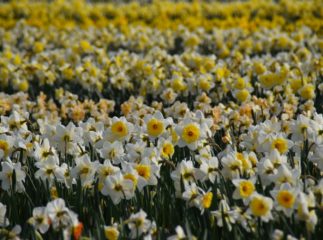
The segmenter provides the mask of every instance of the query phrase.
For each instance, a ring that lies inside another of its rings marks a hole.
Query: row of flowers
[[[2,159],[0,177],[1,187],[12,198],[16,193],[29,195],[30,185],[40,184],[54,199],[63,195],[63,189],[74,192],[79,187],[85,191],[94,191],[101,194],[97,197],[116,205],[124,203],[132,199],[150,198],[157,194],[154,187],[147,193],[148,186],[172,185],[174,189],[173,195],[185,201],[188,207],[196,207],[202,213],[215,217],[218,227],[226,226],[230,232],[234,223],[238,223],[249,233],[257,230],[257,218],[265,222],[278,220],[274,215],[295,219],[297,223],[306,222],[308,233],[314,232],[318,221],[317,213],[322,212],[322,186],[321,173],[323,169],[322,153],[323,134],[323,116],[315,112],[297,115],[296,119],[281,120],[274,116],[269,119],[251,124],[238,129],[230,123],[225,113],[217,123],[212,117],[207,117],[199,110],[192,112],[186,107],[182,116],[173,111],[165,111],[166,117],[158,110],[142,104],[139,109],[135,109],[125,117],[110,117],[106,114],[106,118],[97,120],[90,118],[86,121],[75,124],[70,121],[65,127],[59,119],[49,122],[45,119],[37,119],[37,131],[32,128],[29,114],[19,105],[13,105],[13,112],[7,117],[1,116],[0,154]],[[44,233],[49,225],[44,226],[31,222]],[[87,194],[86,198],[93,198],[92,194]],[[146,226],[142,221],[138,228]],[[235,121],[240,122],[243,118],[238,117]],[[144,230],[137,229],[140,236]],[[104,208],[105,203],[101,203],[100,208]],[[131,234],[134,238],[139,236]]]
[[[202,27],[209,30],[215,26],[221,28],[230,28],[238,26],[242,28],[252,30],[261,27],[274,28],[278,26],[282,26],[287,29],[296,28],[303,25],[309,26],[313,29],[319,31],[323,23],[319,20],[322,15],[320,1],[313,0],[309,1],[299,1],[287,0],[276,2],[260,0],[255,1],[233,2],[229,4],[225,4],[218,2],[212,2],[194,1],[192,2],[153,1],[149,4],[142,4],[135,2],[128,4],[108,4],[102,3],[90,4],[83,0],[59,0],[51,1],[51,3],[38,1],[18,0],[5,4],[1,4],[0,13],[0,26],[7,28],[13,27],[17,22],[22,19],[26,20],[29,25],[46,28],[51,25],[61,28],[68,29],[79,26],[84,27],[103,27],[112,24],[119,27],[125,27],[129,24],[142,25],[164,29],[171,28],[176,28],[180,23],[190,28],[195,28]]]
[[[313,100],[317,94],[322,95],[323,85],[318,80],[322,73],[322,41],[310,28],[304,27],[290,33],[277,30],[261,29],[251,34],[238,29],[223,30],[215,29],[210,34],[202,29],[191,31],[185,28],[180,28],[175,31],[161,31],[150,28],[133,27],[125,33],[112,27],[98,31],[93,29],[85,30],[78,29],[71,32],[41,29],[29,27],[22,23],[11,30],[0,31],[2,38],[0,60],[0,86],[5,91],[25,91],[34,99],[43,91],[52,98],[55,94],[54,89],[62,88],[79,95],[88,95],[93,99],[105,97],[113,100],[119,105],[127,99],[121,96],[140,95],[153,100],[161,101],[166,105],[206,93],[212,103],[233,101],[246,102],[254,96],[275,99],[279,94],[294,101]],[[62,90],[55,92],[62,95]]]

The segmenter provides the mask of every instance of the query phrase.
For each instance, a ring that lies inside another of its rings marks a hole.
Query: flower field
[[[129,1],[91,1],[76,0],[36,1],[23,1],[0,2],[0,239],[66,240],[105,239],[181,240],[200,239],[323,239],[323,6],[321,1],[282,0],[278,1]]]

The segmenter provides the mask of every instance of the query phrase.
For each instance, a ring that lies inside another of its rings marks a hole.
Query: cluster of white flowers
[[[0,6],[0,201],[0,238],[15,239],[23,238],[80,239],[82,234],[91,238],[122,239],[169,239],[222,238],[271,238],[276,239],[319,238],[323,228],[323,95],[322,22],[318,1],[256,1],[232,3],[173,3],[154,1],[150,4],[89,4],[84,1],[69,1],[59,0],[52,3],[30,3],[15,1]]]

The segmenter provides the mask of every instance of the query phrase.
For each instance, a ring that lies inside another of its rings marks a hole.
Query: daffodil
[[[79,158],[75,159],[76,165],[71,171],[71,176],[77,179],[78,178],[80,178],[82,186],[87,186],[91,185],[94,180],[94,176],[98,168],[99,164],[99,162],[98,161],[94,161],[92,162],[90,158],[86,153],[85,155]]]
[[[101,191],[103,195],[109,195],[115,205],[119,203],[122,199],[130,199],[133,195],[134,185],[133,181],[129,180],[130,179],[125,179],[121,172],[118,172],[115,174],[107,177],[104,183],[104,185]]]
[[[243,199],[244,201],[250,198],[255,192],[256,191],[255,187],[255,183],[256,179],[254,178],[249,180],[247,179],[236,179],[232,180],[232,181],[236,188],[233,194],[233,198],[236,199]]]
[[[168,126],[172,124],[172,122],[171,118],[164,119],[163,114],[162,116],[161,112],[157,111],[156,113],[152,115],[148,115],[144,117],[144,120],[146,124],[145,129],[144,131],[153,139],[154,139],[161,136],[165,131]]]
[[[0,202],[0,225],[1,227],[5,227],[9,225],[9,221],[7,217],[6,219],[6,216],[7,206]]]
[[[223,227],[225,224],[229,231],[233,230],[232,229],[232,223],[233,225],[236,221],[237,213],[236,211],[231,209],[226,200],[221,200],[219,204],[219,206],[218,210],[214,211],[211,212],[212,215],[214,215],[217,221],[217,226],[222,227]]]
[[[132,214],[131,215],[127,221],[128,222],[128,226],[131,232],[130,233],[130,237],[133,239],[137,238],[142,235],[142,234],[147,233],[151,226],[151,221],[147,219],[146,220],[147,215],[141,208],[140,211],[138,213]]]
[[[48,181],[50,185],[52,185],[55,178],[58,174],[59,166],[56,164],[60,161],[59,160],[57,156],[52,156],[47,159],[47,160],[39,162],[38,161],[35,165],[38,169],[35,173],[35,177],[38,178],[39,178],[45,182]]]
[[[116,224],[115,224],[111,226],[104,226],[104,234],[106,239],[109,240],[117,240],[120,234],[119,230],[118,229]]]
[[[176,131],[177,133],[180,137],[178,144],[181,148],[182,147],[186,146],[192,150],[196,150],[198,146],[199,142],[199,141],[205,134],[203,133],[201,128],[199,124],[194,122],[193,121],[189,119],[185,119],[181,124],[176,126]]]
[[[297,188],[293,188],[289,183],[284,183],[277,189],[272,190],[271,193],[275,200],[275,208],[284,212],[284,214],[290,217],[294,210],[294,204],[295,204],[298,193],[298,189]]]
[[[24,184],[26,176],[26,174],[23,170],[20,162],[17,163],[13,162],[9,159],[6,161],[1,162],[2,170],[0,173],[1,186],[3,190],[9,191],[13,186],[13,178],[15,173],[15,181],[16,185],[14,190],[19,192],[23,192],[25,189]]]
[[[112,142],[114,143],[104,142],[103,144],[103,148],[99,150],[100,154],[103,158],[108,159],[114,163],[114,164],[118,164],[125,155],[124,150],[124,148],[121,142],[117,141]]]
[[[33,209],[33,215],[30,219],[29,217],[28,223],[32,225],[34,228],[38,230],[43,234],[48,231],[48,230],[50,226],[50,222],[48,216],[46,212],[46,208],[44,207],[37,207]]]
[[[256,216],[254,217],[259,217],[262,221],[267,222],[274,218],[273,217],[271,212],[273,207],[273,203],[272,199],[256,193],[251,197],[249,204],[249,210],[247,211],[250,211],[252,215]]]
[[[104,139],[108,139],[107,140],[112,142],[116,140],[121,141],[127,140],[130,138],[132,130],[133,130],[133,125],[130,123],[123,117],[120,118],[114,117],[112,120],[111,126],[104,132]]]
[[[171,159],[173,155],[175,152],[175,148],[172,142],[169,140],[161,138],[158,142],[158,149],[160,149],[160,154],[162,158],[167,159]]]

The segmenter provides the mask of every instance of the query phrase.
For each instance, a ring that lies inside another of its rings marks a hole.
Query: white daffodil
[[[82,137],[83,133],[82,128],[78,127],[76,127],[71,121],[67,126],[61,125],[63,124],[58,124],[56,127],[56,131],[55,135],[53,139],[55,144],[57,148],[61,153],[65,153],[65,152],[70,154],[72,155],[76,152],[74,151],[77,147],[77,144],[82,144],[83,140]]]
[[[14,110],[9,117],[3,116],[1,116],[1,124],[4,126],[8,126],[9,129],[14,132],[19,131],[22,129],[24,130],[28,130],[27,123],[26,119],[28,119],[28,112],[25,112],[25,116],[22,116],[21,112]]]
[[[151,114],[145,116],[144,119],[145,124],[143,130],[146,134],[147,133],[150,138],[153,139],[157,138],[161,136],[165,133],[168,133],[165,131],[168,126],[172,124],[172,119],[170,118],[165,119],[160,111],[156,111],[153,115],[149,115]]]
[[[181,226],[177,226],[175,230],[176,232],[176,234],[171,236],[166,239],[168,240],[181,240],[186,239],[186,235],[182,227]]]
[[[103,135],[103,139],[104,139],[111,142],[118,140],[119,141],[124,141],[129,140],[133,131],[133,124],[127,121],[125,117],[117,118],[119,117],[113,117],[112,120],[110,127],[106,130],[104,131]]]
[[[171,173],[171,177],[174,181],[174,185],[176,190],[176,192],[181,194],[181,181],[183,181],[184,185],[197,181],[204,178],[205,174],[199,169],[194,167],[192,161],[190,161],[182,160],[177,166],[175,170]]]
[[[206,136],[206,132],[202,129],[200,124],[195,122],[191,119],[189,118],[185,118],[184,120],[175,127],[176,132],[180,138],[177,144],[178,144],[179,147],[183,147],[187,146],[190,150],[195,150],[197,149],[201,139],[204,139]]]
[[[75,163],[76,161],[76,165],[71,171],[71,176],[75,178],[80,178],[82,186],[87,186],[91,185],[94,180],[94,177],[97,169],[99,165],[99,162],[97,161],[91,162],[90,156],[86,154],[79,158],[76,158]]]
[[[125,179],[121,172],[118,172],[115,174],[107,177],[104,183],[104,185],[101,191],[103,195],[107,195],[110,196],[112,200],[115,205],[119,203],[122,199],[129,199],[133,196],[134,192],[134,182],[128,179]]]
[[[298,189],[293,187],[288,183],[282,183],[279,188],[275,189],[270,192],[272,196],[275,200],[275,208],[280,211],[283,211],[286,216],[290,217],[294,210],[294,206],[299,191]]]
[[[271,161],[267,158],[265,158],[258,162],[257,166],[257,170],[258,176],[260,176],[262,184],[265,186],[269,185],[272,181],[273,182],[275,177],[277,173],[277,169],[276,169]]]
[[[253,178],[249,179],[236,179],[232,180],[232,182],[236,188],[234,192],[233,193],[233,199],[241,199],[245,202],[250,198],[255,191],[255,186],[256,178]]]
[[[316,122],[309,118],[304,115],[301,114],[297,116],[297,119],[292,121],[291,124],[292,140],[295,141],[303,141],[307,139],[314,140],[316,124],[314,123]]]
[[[13,149],[15,141],[15,139],[11,136],[9,136],[5,134],[1,134],[0,137],[0,159],[4,159],[8,158],[14,149]]]
[[[222,173],[225,178],[230,179],[234,179],[239,178],[242,173],[243,169],[243,164],[241,160],[237,157],[235,152],[230,152],[224,156],[221,160],[221,161],[223,165]]]
[[[105,141],[103,144],[103,148],[99,150],[100,155],[105,159],[109,159],[110,160],[115,164],[119,164],[121,161],[122,157],[124,157],[125,156],[123,144],[119,141],[115,141],[112,143]]]
[[[212,157],[208,160],[204,160],[201,162],[200,169],[205,175],[205,179],[209,180],[212,183],[216,182],[215,181],[219,176],[219,165],[217,157]]]
[[[129,229],[130,229],[130,238],[134,239],[139,237],[143,234],[147,233],[149,230],[151,226],[151,221],[147,219],[146,220],[147,214],[141,209],[138,213],[134,214],[131,214],[130,218],[127,220]]]
[[[214,215],[217,221],[217,226],[222,227],[226,224],[227,227],[230,232],[232,229],[232,224],[236,223],[237,213],[235,210],[231,210],[226,200],[221,200],[219,204],[219,206],[218,210],[214,211],[211,212],[212,215]],[[224,224],[223,219],[225,222]]]
[[[143,159],[139,164],[135,164],[133,168],[137,171],[139,178],[143,178],[143,180],[147,182],[147,185],[157,185],[157,177],[159,177],[159,166],[152,162],[147,159]]]
[[[320,170],[323,171],[323,144],[319,144],[321,145],[314,145],[313,150],[313,152],[309,154],[309,160],[313,162],[313,163],[317,165]]]
[[[5,227],[9,225],[9,221],[7,217],[6,219],[6,216],[7,206],[3,204],[0,201],[0,225],[1,227]]]
[[[282,164],[278,169],[277,173],[274,178],[273,180],[274,180],[276,186],[279,186],[284,183],[288,183],[294,186],[298,185],[300,176],[301,175],[300,170],[296,169],[290,169],[287,164]]]
[[[86,122],[82,122],[78,125],[83,129],[83,134],[84,144],[87,145],[90,143],[90,144],[95,145],[102,139],[103,139],[104,123],[100,121],[96,121],[95,119],[91,117]]]
[[[187,201],[188,205],[190,206],[194,206],[198,207],[200,198],[199,200],[200,193],[198,188],[196,184],[194,182],[185,186],[185,190],[182,195],[182,198]]]
[[[133,183],[134,189],[138,188],[139,192],[140,191],[148,184],[146,179],[142,177],[139,176],[138,171],[134,168],[135,164],[127,163],[129,162],[125,162],[123,163],[122,164],[122,169],[124,178],[132,181]]]
[[[46,207],[37,207],[33,209],[33,215],[30,219],[29,217],[28,223],[30,224],[37,230],[41,233],[43,234],[47,232],[49,228],[50,224],[49,218],[48,218],[46,210]]]
[[[47,179],[50,185],[53,184],[54,178],[55,180],[56,173],[59,168],[59,167],[57,164],[58,160],[59,161],[57,156],[53,155],[46,159],[45,161],[36,162],[35,166],[39,169],[35,172],[35,177],[40,179],[45,182],[46,182]]]
[[[57,156],[57,154],[56,149],[52,146],[51,146],[49,141],[46,137],[40,145],[37,141],[35,144],[34,156],[37,161],[45,161],[51,156]],[[58,160],[58,156],[56,159]]]
[[[175,151],[174,145],[173,144],[171,140],[172,139],[169,139],[159,138],[157,146],[157,148],[159,151],[160,155],[162,159],[167,159],[167,160],[171,159]]]
[[[198,149],[198,153],[195,157],[197,162],[201,164],[202,162],[206,161],[206,162],[212,158],[213,156],[212,157],[211,147],[208,145],[202,148]]]
[[[126,155],[126,159],[130,162],[140,162],[142,158],[142,156],[146,147],[146,143],[140,140],[135,143],[127,143],[125,147],[127,153]]]
[[[274,219],[273,218],[271,211],[273,206],[273,202],[271,198],[266,197],[257,193],[255,193],[251,196],[249,204],[249,208],[248,210],[253,216],[261,218],[262,221],[267,222],[270,220]]]
[[[296,217],[306,223],[306,227],[309,231],[313,231],[318,221],[318,218],[315,211],[315,205],[316,207],[315,201],[315,197],[312,191],[308,193],[310,194],[306,194],[302,192],[300,192],[295,204],[296,204],[295,209],[296,207]]]
[[[7,237],[6,239],[9,240],[21,240],[21,238],[19,236],[20,232],[21,234],[22,229],[20,225],[15,225],[9,232],[8,230]]]
[[[57,168],[56,168],[55,172],[55,176],[58,182],[64,183],[66,187],[69,188],[71,187],[73,183],[76,183],[76,181],[71,175],[69,166],[65,163],[63,163]]]
[[[287,156],[285,155],[280,154],[278,150],[276,149],[274,149],[270,151],[269,154],[266,154],[265,158],[267,158],[272,162],[273,166],[277,169],[283,164],[286,164],[287,162]]]
[[[120,169],[120,168],[116,166],[112,165],[111,161],[109,160],[105,160],[103,164],[99,164],[97,168],[97,172],[99,181],[99,189],[101,190],[103,187],[105,181],[108,176],[113,175],[121,170]]]
[[[1,173],[0,171],[0,175],[1,185],[2,189],[7,191],[11,188],[13,187],[13,175],[15,171],[15,173],[16,191],[21,192],[25,190],[24,185],[24,183],[26,175],[24,171],[22,170],[20,162],[16,163],[12,162],[11,160],[7,160],[7,161],[1,163],[2,169]]]
[[[120,233],[118,229],[117,224],[113,224],[112,226],[104,226],[104,234],[106,239],[109,240],[117,240],[119,237]]]
[[[66,207],[65,202],[63,199],[59,198],[47,203],[46,210],[46,211],[53,227],[55,229],[65,228],[71,225],[72,221],[71,220],[69,209]]]

